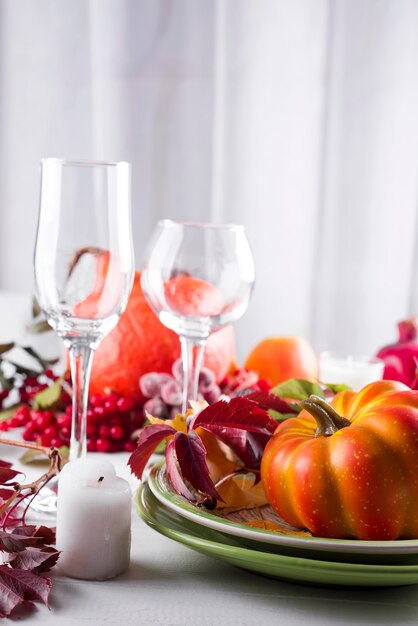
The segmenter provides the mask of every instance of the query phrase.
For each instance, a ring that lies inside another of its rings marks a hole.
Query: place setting
[[[400,341],[369,356],[316,353],[304,337],[276,335],[261,339],[239,367],[236,358],[233,324],[247,312],[255,281],[255,261],[244,225],[160,220],[151,236],[141,271],[136,270],[132,242],[130,165],[125,162],[75,161],[50,158],[42,160],[39,218],[34,255],[35,300],[30,331],[58,337],[64,350],[59,360],[43,357],[32,346],[11,342],[0,347],[2,444],[27,450],[17,464],[1,460],[2,551],[7,555],[2,567],[7,589],[30,578],[31,598],[46,603],[55,576],[95,581],[113,580],[130,568],[132,512],[154,531],[197,552],[231,566],[282,581],[329,587],[368,588],[418,584],[418,475],[418,404],[414,363],[418,322],[414,317],[399,323]],[[44,471],[26,482],[17,482],[22,466],[43,460]],[[23,590],[19,598],[0,600],[5,616],[30,597]]]

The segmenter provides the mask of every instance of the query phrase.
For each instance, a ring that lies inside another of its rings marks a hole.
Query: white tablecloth
[[[418,624],[418,586],[383,589],[330,589],[287,583],[252,574],[195,552],[159,534],[145,525],[133,509],[131,563],[128,571],[118,578],[103,582],[73,580],[52,572],[53,585],[50,597],[51,611],[38,603],[35,609],[18,609],[13,616],[24,618],[25,623],[69,626],[101,624],[155,626],[265,626],[278,624],[293,626],[387,624]],[[128,454],[105,455],[115,464],[118,474],[130,480],[134,492],[140,483],[130,475],[126,462]],[[21,453],[0,445],[0,459],[14,459]],[[30,468],[29,474],[40,471]]]

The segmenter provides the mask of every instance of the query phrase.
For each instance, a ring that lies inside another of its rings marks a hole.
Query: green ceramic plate
[[[198,507],[174,492],[168,480],[164,462],[159,462],[151,469],[148,480],[149,486],[153,494],[159,502],[176,514],[201,526],[234,536],[242,543],[256,549],[290,555],[333,560],[366,563],[418,563],[418,540],[376,541],[344,540],[294,535],[287,533],[274,532],[251,527],[244,524],[228,520],[202,507]]]
[[[418,565],[389,565],[346,563],[309,559],[265,552],[244,547],[234,538],[190,521],[174,513],[158,501],[152,493],[147,483],[144,483],[137,492],[135,502],[140,517],[152,528],[158,532],[201,553],[246,570],[282,580],[326,586],[380,587],[418,584]]]

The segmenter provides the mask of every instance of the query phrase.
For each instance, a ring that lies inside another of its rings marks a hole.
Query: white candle
[[[111,578],[125,571],[129,565],[131,532],[131,491],[127,481],[117,476],[113,465],[107,461],[87,458],[71,461],[65,465],[59,476],[58,491],[56,536],[58,549],[62,551],[59,561],[59,569],[61,573],[74,578],[101,580]]]
[[[346,358],[335,356],[327,352],[321,354],[319,360],[319,378],[321,382],[332,384],[344,384],[350,387],[355,391],[359,391],[365,386],[370,383],[382,379],[384,367],[383,360],[348,356]]]

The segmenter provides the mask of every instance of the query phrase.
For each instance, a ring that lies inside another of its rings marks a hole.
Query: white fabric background
[[[86,0],[0,0],[0,288],[25,291],[32,289],[32,253],[36,225],[40,158],[44,156],[132,161],[133,169],[134,233],[138,268],[150,233],[159,217],[245,223],[256,259],[257,283],[248,313],[236,326],[241,357],[260,339],[271,334],[302,334],[318,349],[368,354],[395,337],[395,321],[418,311],[417,254],[418,154],[418,2],[412,0]]]

